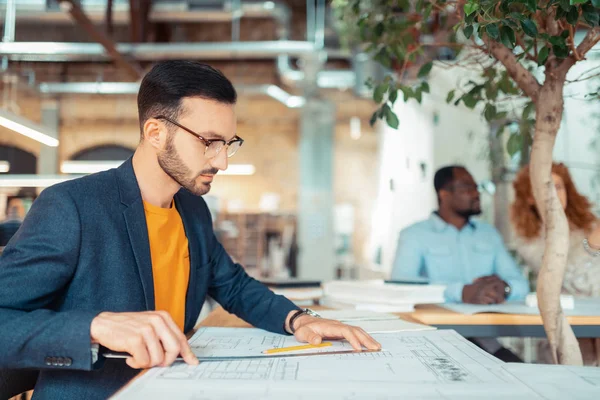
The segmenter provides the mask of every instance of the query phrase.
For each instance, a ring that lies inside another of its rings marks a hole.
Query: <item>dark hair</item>
[[[458,165],[452,165],[450,166],[442,167],[435,173],[434,180],[434,187],[439,199],[439,192],[443,189],[448,185],[452,183],[454,179],[454,171],[457,169],[461,169],[466,170],[466,168],[462,166]]]
[[[141,83],[137,98],[140,127],[143,139],[143,125],[150,118],[161,115],[174,119],[178,118],[182,113],[181,100],[187,97],[197,97],[208,99],[227,104],[236,104],[237,94],[232,84],[221,72],[206,64],[194,61],[170,60],[157,63],[144,77]]]

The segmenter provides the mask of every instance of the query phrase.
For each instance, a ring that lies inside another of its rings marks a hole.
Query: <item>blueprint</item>
[[[134,381],[113,398],[143,400],[174,397],[188,400],[236,399],[242,396],[246,399],[272,399],[283,398],[297,400],[327,398],[337,400],[372,399],[482,399],[540,399],[533,389],[523,384],[503,368],[504,363],[484,352],[451,330],[426,331],[377,334],[373,336],[382,344],[382,351],[373,353],[336,354],[288,358],[272,358],[207,362],[194,366],[179,363],[167,368],[155,368]],[[199,348],[219,354],[223,350],[232,351],[232,344],[242,350],[249,343],[259,350],[259,332],[268,346],[280,344],[272,342],[272,334],[260,331],[250,334],[253,340],[245,341],[235,332],[209,340],[206,330],[203,341],[211,345]]]
[[[265,350],[277,348],[297,346],[301,344],[297,342],[294,336],[288,336],[271,333],[255,328],[233,328],[205,327],[199,329],[189,340],[190,346],[197,357],[212,357],[216,358],[229,357],[245,357],[262,356],[266,358],[270,356],[261,353]],[[318,353],[322,353],[340,351],[352,351],[351,345],[345,341],[327,341],[332,343],[332,346],[301,351],[294,351],[293,354],[299,354],[303,352]]]

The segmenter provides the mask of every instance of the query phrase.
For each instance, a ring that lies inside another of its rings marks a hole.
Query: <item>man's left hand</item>
[[[299,342],[303,342],[318,345],[325,339],[346,339],[352,346],[356,350],[362,351],[363,347],[369,350],[377,350],[381,349],[381,345],[376,341],[366,332],[361,328],[344,324],[338,321],[318,318],[308,315],[303,315],[294,320],[295,337]]]

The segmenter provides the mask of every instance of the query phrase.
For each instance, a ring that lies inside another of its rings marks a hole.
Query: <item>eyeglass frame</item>
[[[240,142],[240,147],[243,145],[244,141],[242,138],[236,135],[229,141],[225,141],[224,139],[206,139],[192,130],[182,125],[163,115],[158,116],[154,117],[155,119],[164,120],[174,125],[191,134],[201,141],[205,146],[205,154],[211,144],[215,142],[223,142],[223,148],[228,148],[231,144],[236,142]],[[223,149],[221,149],[212,157],[216,157]],[[227,155],[227,159],[231,157],[236,154],[235,153],[231,155]]]

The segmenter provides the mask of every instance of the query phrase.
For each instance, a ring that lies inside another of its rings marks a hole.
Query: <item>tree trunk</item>
[[[551,175],[554,143],[560,126],[564,107],[563,92],[566,76],[566,72],[547,69],[545,82],[540,91],[536,107],[536,117],[535,134],[532,147],[530,168],[532,189],[539,212],[544,222],[545,236],[545,249],[542,266],[538,279],[537,292],[538,304],[555,363],[574,365],[583,365],[582,357],[576,337],[567,321],[560,304],[560,295],[566,266],[569,247],[569,228],[568,221],[558,198]]]

